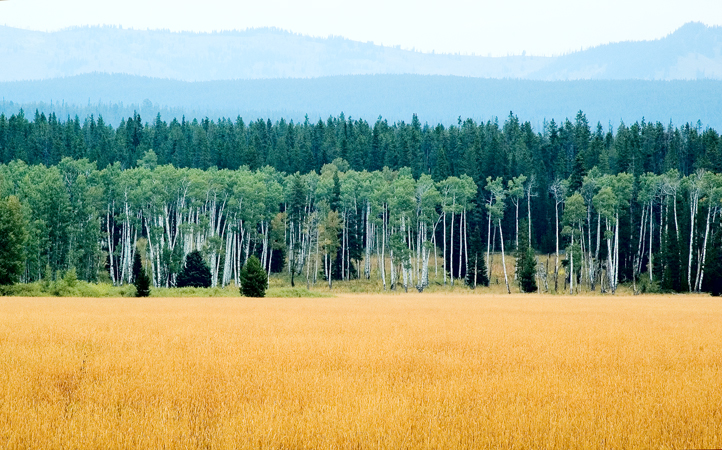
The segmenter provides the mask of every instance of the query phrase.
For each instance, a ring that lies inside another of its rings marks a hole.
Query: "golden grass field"
[[[722,439],[722,300],[701,296],[610,296],[468,295],[428,294],[398,295],[340,295],[335,298],[273,299],[219,298],[86,299],[72,298],[0,298],[0,447],[10,449],[299,448],[621,448],[721,448]]]

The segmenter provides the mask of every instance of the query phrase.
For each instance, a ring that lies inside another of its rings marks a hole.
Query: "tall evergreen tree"
[[[580,151],[575,158],[573,169],[569,179],[569,193],[577,192],[581,189],[586,172],[584,165],[584,156]]]

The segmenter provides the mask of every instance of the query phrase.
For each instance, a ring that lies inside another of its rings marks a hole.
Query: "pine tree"
[[[258,259],[255,255],[251,256],[243,267],[240,276],[241,286],[240,290],[242,295],[248,297],[265,297],[265,293],[267,285],[267,276]]]
[[[136,297],[148,297],[150,294],[150,279],[145,270],[143,269],[140,254],[137,250],[135,254],[133,269],[134,279],[134,284],[136,288]]]
[[[196,250],[189,253],[186,258],[185,266],[178,275],[176,282],[176,287],[200,287],[207,288],[211,286],[211,275],[210,270],[203,260],[201,253],[197,250]]]
[[[519,246],[516,257],[517,259],[517,265],[516,272],[521,292],[528,293],[537,292],[536,277],[536,261],[533,248],[528,243],[528,232],[525,225],[520,228]]]
[[[586,171],[584,165],[584,156],[580,151],[576,156],[574,163],[573,170],[570,176],[569,181],[569,192],[572,193],[576,192],[580,190],[583,184],[583,180],[587,172]]]

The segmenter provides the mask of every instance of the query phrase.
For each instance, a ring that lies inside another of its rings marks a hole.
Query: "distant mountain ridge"
[[[344,75],[397,74],[446,75],[483,78],[503,78],[537,80],[618,79],[667,80],[722,79],[722,27],[708,27],[699,23],[689,23],[664,38],[651,41],[613,43],[557,57],[518,56],[492,57],[424,53],[358,42],[338,37],[316,38],[270,28],[228,32],[204,33],[135,30],[110,27],[82,27],[47,33],[0,26],[0,81],[50,79],[92,73],[122,74],[189,81],[280,78],[311,78]]]

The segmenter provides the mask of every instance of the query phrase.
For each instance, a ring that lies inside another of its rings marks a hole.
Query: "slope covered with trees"
[[[414,113],[430,123],[455,124],[459,116],[485,122],[496,117],[502,120],[512,111],[541,131],[545,119],[573,117],[582,108],[591,123],[617,124],[622,120],[629,123],[640,120],[682,123],[701,121],[703,125],[722,129],[722,80],[663,81],[643,80],[602,80],[546,81],[415,75],[353,75],[302,79],[295,78],[193,82],[122,75],[88,74],[58,79],[0,83],[3,101],[0,105],[0,112],[8,117],[19,112],[22,106],[31,117],[36,108],[47,116],[54,112],[61,120],[77,115],[83,120],[90,115],[102,115],[106,123],[116,127],[136,111],[147,121],[161,113],[164,120],[207,117],[211,119],[245,117],[302,122],[307,114],[312,123],[342,112],[351,117],[373,123],[381,116],[391,121],[408,121]]]
[[[270,28],[204,33],[125,29],[114,27],[80,27],[51,32],[24,30],[0,25],[0,68],[0,81],[59,78],[91,73],[120,73],[150,77],[191,81],[273,78],[306,78],[361,74],[396,74],[453,75],[466,77],[553,80],[588,79],[722,79],[722,27],[708,27],[700,23],[689,23],[664,38],[648,41],[611,43],[558,56],[537,56],[519,55],[500,57],[422,52],[355,41],[338,37],[316,38]]]
[[[26,242],[23,281],[34,281],[56,272],[75,268],[80,279],[108,279],[116,284],[131,283],[135,253],[141,248],[154,286],[174,286],[188,254],[200,249],[215,287],[239,282],[240,270],[251,255],[256,255],[267,273],[284,271],[309,284],[319,280],[376,278],[386,288],[424,289],[432,280],[452,284],[474,279],[466,273],[478,269],[480,252],[485,267],[493,268],[515,251],[522,256],[528,247],[554,256],[549,271],[537,260],[536,284],[545,291],[600,289],[613,293],[621,281],[684,291],[706,290],[705,268],[711,243],[719,240],[722,159],[719,134],[713,129],[640,122],[611,129],[591,126],[581,111],[573,121],[549,122],[538,132],[511,114],[504,123],[465,120],[450,127],[422,125],[415,116],[410,123],[367,122],[338,116],[316,123],[219,121],[143,122],[136,114],[115,129],[96,119],[60,121],[40,115],[30,122],[22,116],[0,117],[0,197],[14,195],[20,200],[29,237]],[[504,283],[515,289],[514,271],[504,272]],[[529,281],[528,257],[522,275]]]

